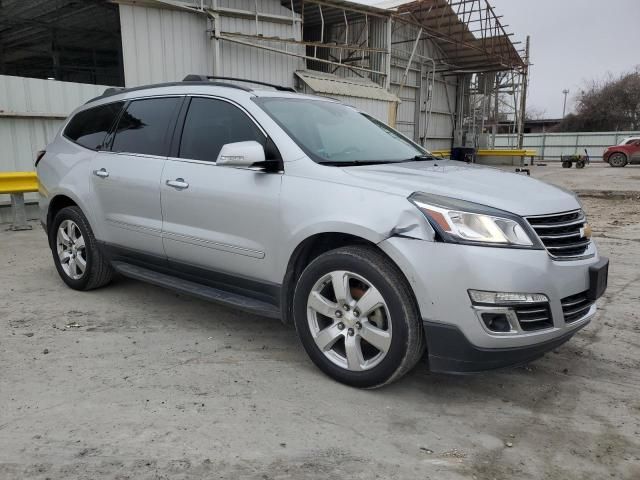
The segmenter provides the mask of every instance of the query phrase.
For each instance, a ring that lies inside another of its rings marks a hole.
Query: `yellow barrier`
[[[38,192],[38,181],[36,172],[0,172],[0,194],[12,194],[32,192]]]
[[[13,222],[10,228],[15,231],[26,230],[31,230],[32,226],[28,224],[27,217],[24,193],[38,191],[38,180],[36,172],[0,172],[0,194],[10,194],[13,218]]]
[[[534,157],[538,154],[536,150],[506,149],[482,149],[476,151],[476,156],[484,156],[503,157],[507,156],[524,157]],[[452,154],[450,150],[435,150],[430,152],[434,155],[444,157],[448,157]]]

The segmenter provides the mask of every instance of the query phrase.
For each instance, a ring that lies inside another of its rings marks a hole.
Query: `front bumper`
[[[565,323],[561,299],[590,290],[589,267],[598,263],[600,259],[594,247],[592,257],[570,261],[554,261],[545,250],[534,250],[457,245],[397,237],[391,237],[379,245],[399,266],[411,284],[426,326],[427,339],[433,368],[448,371],[459,371],[455,368],[442,366],[444,359],[457,360],[461,371],[473,371],[483,369],[472,367],[466,363],[484,364],[484,370],[529,361],[569,339],[577,331],[588,323],[595,313],[595,305],[580,319]],[[468,293],[469,289],[500,292],[540,293],[548,296],[553,325],[541,330],[522,332],[512,335],[493,333],[487,330],[472,306]]]
[[[585,321],[577,328],[572,329],[555,338],[531,345],[519,347],[491,349],[477,347],[471,343],[456,326],[423,321],[427,343],[429,369],[434,372],[445,373],[473,373],[529,363],[568,341],[578,330],[586,325]]]

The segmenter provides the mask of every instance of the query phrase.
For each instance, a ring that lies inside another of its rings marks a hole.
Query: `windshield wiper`
[[[405,159],[394,163],[404,163],[418,161],[435,160],[439,160],[441,159],[433,155],[425,154],[420,154],[422,155],[417,155],[411,158]]]
[[[353,166],[372,165],[385,164],[390,163],[394,163],[396,162],[384,161],[369,161],[354,160],[350,161],[323,161],[317,162],[323,165],[344,167],[345,166]]]
[[[432,155],[422,154],[407,159],[399,160],[374,160],[368,161],[362,160],[340,161],[333,161],[329,160],[317,162],[323,165],[336,166],[342,167],[349,166],[379,165],[403,163],[418,161],[431,160],[439,160],[439,158]]]

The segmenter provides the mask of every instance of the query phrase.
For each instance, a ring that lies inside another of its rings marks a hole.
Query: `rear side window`
[[[168,151],[169,128],[178,107],[182,99],[178,97],[158,98],[136,100],[131,102],[121,116],[116,129],[111,150],[115,152],[122,152],[151,155],[166,156]]]
[[[215,162],[223,145],[230,143],[253,140],[265,145],[266,138],[253,121],[240,109],[225,101],[197,97],[192,99],[189,108],[184,124],[179,154],[180,158],[192,159]]]
[[[124,102],[110,103],[112,104],[103,105],[85,110],[78,113],[71,119],[64,132],[65,137],[84,147],[94,150],[100,149],[107,134],[113,125],[117,116],[122,108]]]

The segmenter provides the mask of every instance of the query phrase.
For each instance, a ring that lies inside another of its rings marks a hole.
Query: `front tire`
[[[609,158],[608,163],[609,163],[611,167],[618,168],[623,167],[627,165],[627,158],[625,154],[618,152],[617,153],[613,153]]]
[[[418,309],[407,281],[397,267],[377,249],[365,246],[348,246],[327,252],[314,259],[301,274],[294,293],[294,319],[297,332],[305,349],[314,363],[325,373],[339,382],[361,388],[376,388],[395,381],[411,370],[424,354],[425,342],[422,324]]]
[[[101,287],[109,283],[113,275],[113,270],[110,264],[99,249],[88,221],[80,208],[76,206],[62,208],[55,216],[49,231],[49,242],[56,268],[63,281],[70,287],[76,290],[86,291]]]

